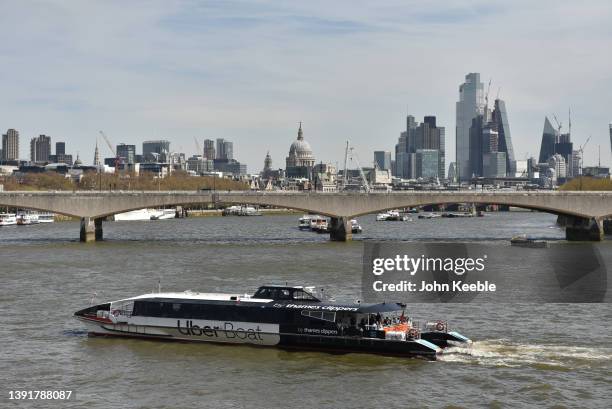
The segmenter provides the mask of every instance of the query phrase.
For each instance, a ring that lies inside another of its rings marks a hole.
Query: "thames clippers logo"
[[[263,341],[262,332],[258,324],[256,328],[245,328],[235,327],[234,323],[226,322],[222,326],[202,326],[194,325],[192,320],[185,320],[184,326],[182,325],[181,320],[177,320],[177,329],[180,334],[190,336],[201,336],[205,337],[257,341]]]

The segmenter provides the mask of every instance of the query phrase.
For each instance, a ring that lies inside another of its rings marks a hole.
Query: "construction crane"
[[[555,114],[553,112],[553,117],[558,127],[558,133],[559,137],[561,135],[562,123],[559,122]]]
[[[347,161],[349,148],[349,141],[347,141],[346,144],[344,160],[343,182],[342,188],[345,189],[348,181],[347,165]]]
[[[197,139],[198,138],[194,136],[194,139],[196,147],[198,154],[202,154],[203,156],[203,151],[200,144],[199,143]]]
[[[364,185],[365,190],[366,194],[370,192],[370,188],[369,183],[368,183],[364,173],[357,156],[356,152],[355,152],[353,147],[350,147],[350,152],[351,160],[354,158],[357,165]]]
[[[120,159],[115,149],[106,135],[103,131],[99,131],[99,132],[103,138],[109,149],[115,157],[115,172],[118,172],[118,166],[120,162]]]
[[[488,101],[489,95],[492,79],[490,79],[488,84],[487,91],[485,97],[485,111],[488,107]]]
[[[584,154],[583,154],[585,146],[586,146],[591,138],[591,136],[589,136],[586,140],[580,147],[578,151],[579,153],[580,151],[580,164],[579,168],[580,176],[580,190],[582,190],[583,169],[583,158]]]

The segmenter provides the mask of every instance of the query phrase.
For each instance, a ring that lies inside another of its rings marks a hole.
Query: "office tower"
[[[470,129],[473,124],[473,119],[484,112],[484,88],[481,82],[479,73],[469,73],[465,78],[465,83],[461,84],[459,88],[459,100],[456,104],[456,154],[457,170],[460,180],[468,180],[471,176],[473,168],[470,162],[470,142],[471,138]]]
[[[497,151],[506,153],[506,169],[508,174],[512,176],[516,173],[515,159],[509,124],[507,114],[505,102],[500,99],[495,99],[494,108],[492,115],[492,121],[495,125],[499,137],[498,140],[498,147]]]
[[[445,172],[445,127],[437,127],[436,116],[428,116],[424,117],[424,121],[420,124],[415,121],[413,116],[409,115],[407,118],[407,127],[406,131],[401,133],[395,148],[396,155],[395,166],[397,176],[405,178],[415,178],[420,177],[421,172],[417,163],[417,156],[416,154],[418,150],[437,150],[438,167],[435,177],[444,178]],[[429,159],[431,155],[426,157]]]
[[[466,169],[467,173],[460,174],[461,180],[468,180],[473,177],[483,176],[483,165],[482,161],[485,151],[483,150],[484,146],[483,139],[484,115],[480,114],[472,119],[472,125],[469,132],[469,150],[468,161],[469,167]]]
[[[223,155],[225,155],[221,158],[224,159],[230,160],[234,159],[233,154],[233,142],[225,141],[223,143]]]
[[[455,162],[451,162],[449,165],[448,173],[448,177],[449,181],[454,182],[456,182],[456,167]]]
[[[492,151],[494,152],[488,152],[483,154],[483,176],[487,178],[501,178],[505,177],[507,173],[506,164],[506,152]]]
[[[571,160],[571,175],[572,177],[576,177],[581,175],[581,171],[580,167],[581,163],[581,156],[580,151],[574,150],[572,151]]]
[[[116,152],[117,156],[121,159],[124,164],[132,164],[136,163],[136,149],[135,145],[131,145],[120,143],[116,148]]]
[[[19,159],[19,132],[14,129],[8,129],[6,133],[2,135],[2,159],[5,161],[11,161]]]
[[[204,142],[204,149],[203,154],[204,158],[209,159],[207,160],[212,160],[216,159],[215,150],[215,140],[205,139]]]
[[[378,169],[385,170],[390,170],[391,168],[391,152],[387,151],[375,151],[374,154],[374,161]]]
[[[146,162],[157,162],[164,163],[168,161],[170,150],[170,142],[166,140],[153,140],[143,142],[143,157]]]
[[[547,160],[548,164],[552,170],[554,170],[554,179],[565,179],[567,176],[567,171],[565,159],[562,155],[558,154],[554,154]]]
[[[49,162],[49,158],[51,154],[51,137],[44,135],[40,135],[36,138],[32,138],[30,143],[31,163],[44,163]]]
[[[539,159],[539,163],[547,163],[549,158],[554,155],[555,151],[555,144],[557,141],[557,136],[558,132],[555,130],[547,117],[545,119],[542,137],[541,144]]]
[[[59,156],[60,155],[65,155],[65,146],[66,146],[65,142],[56,142],[55,147],[55,154]]]
[[[434,178],[438,177],[439,173],[439,150],[435,149],[417,149],[415,156],[416,156],[416,178]]]
[[[217,138],[216,141],[216,154],[215,159],[225,159],[224,144],[224,139],[222,138]]]

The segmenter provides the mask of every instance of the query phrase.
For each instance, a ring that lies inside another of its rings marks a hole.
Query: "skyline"
[[[266,152],[270,151],[275,169],[283,166],[299,122],[304,121],[304,137],[311,145],[317,161],[342,164],[346,139],[354,146],[364,167],[371,163],[374,150],[392,151],[408,114],[418,117],[434,114],[446,131],[447,164],[455,160],[455,104],[459,96],[459,86],[468,72],[479,72],[485,87],[492,77],[490,101],[494,99],[501,85],[500,98],[506,102],[516,157],[538,156],[544,118],[555,113],[567,131],[567,109],[572,108],[572,139],[578,147],[591,135],[583,164],[597,165],[598,145],[602,145],[602,165],[611,166],[608,127],[612,116],[612,73],[612,56],[604,51],[612,38],[612,6],[602,1],[592,3],[587,9],[571,2],[515,3],[511,5],[480,1],[452,2],[443,4],[387,2],[383,5],[333,3],[292,4],[261,2],[190,3],[186,2],[119,3],[75,3],[68,6],[52,1],[33,6],[6,3],[0,21],[16,40],[0,44],[0,83],[7,96],[0,103],[0,131],[17,128],[23,141],[44,134],[67,143],[69,152],[92,164],[96,137],[102,129],[115,145],[122,143],[141,145],[144,140],[169,139],[173,150],[195,154],[194,135],[198,140],[224,138],[235,142],[235,155],[253,172],[262,168]],[[98,143],[103,157],[112,156],[103,143]]]

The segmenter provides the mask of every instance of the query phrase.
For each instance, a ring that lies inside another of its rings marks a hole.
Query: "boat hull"
[[[114,322],[110,319],[76,317],[87,326],[89,334],[93,336],[126,337],[157,340],[191,342],[209,342],[221,344],[242,344],[259,346],[274,347],[293,350],[311,350],[332,353],[361,353],[422,358],[434,361],[443,349],[425,339],[420,339],[409,341],[398,341],[373,338],[311,334],[299,334],[283,332],[283,328],[276,324],[233,322],[215,322],[185,319],[171,320],[176,322],[176,326],[148,325],[143,323]]]

